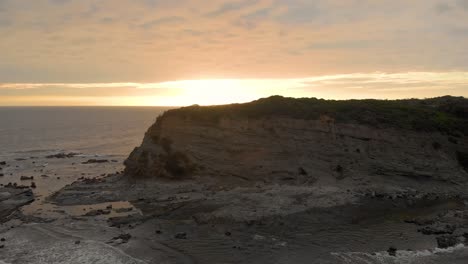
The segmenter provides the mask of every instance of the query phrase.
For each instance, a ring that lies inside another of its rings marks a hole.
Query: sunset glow
[[[0,106],[13,105],[162,105],[219,104],[248,101],[275,94],[294,97],[314,97],[334,99],[361,98],[380,98],[387,99],[415,97],[420,98],[445,95],[468,96],[468,22],[468,5],[465,0],[363,1],[322,0],[316,1],[292,0],[285,1],[263,0],[217,0],[209,1],[191,0],[175,1],[153,0],[1,0],[0,5],[0,35],[5,36],[0,43]]]
[[[330,75],[296,78],[260,79],[216,79],[184,80],[153,83],[10,83],[0,84],[0,105],[98,105],[147,106],[183,106],[195,104],[208,105],[248,102],[259,98],[274,95],[279,95],[293,97],[315,97],[329,99],[352,99],[373,98],[390,99],[420,97],[418,98],[441,96],[448,94],[455,94],[468,97],[468,72],[446,72],[440,73],[430,72],[378,73],[365,73]]]

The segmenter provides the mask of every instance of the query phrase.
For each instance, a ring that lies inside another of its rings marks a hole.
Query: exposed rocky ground
[[[168,111],[148,130],[141,145],[132,152],[126,161],[125,172],[92,178],[84,177],[50,196],[46,200],[58,206],[69,207],[101,204],[101,208],[87,211],[71,219],[80,223],[101,219],[96,230],[105,230],[103,238],[86,236],[93,241],[105,241],[113,250],[120,249],[136,263],[151,263],[163,259],[168,263],[453,263],[465,263],[468,256],[463,244],[468,242],[468,184],[467,159],[468,147],[466,121],[468,115],[466,99],[445,97],[440,99],[397,101],[351,101],[349,106],[336,102],[297,100],[273,97],[249,104],[217,107],[191,107]],[[128,201],[132,206],[112,207],[121,201]],[[67,238],[71,245],[90,246],[82,242],[75,244]],[[18,254],[7,251],[12,260]],[[157,255],[148,255],[146,249]]]
[[[21,207],[34,201],[34,196],[31,190],[32,189],[15,186],[7,187],[0,187],[0,221],[5,222],[9,220],[13,217],[15,212]]]

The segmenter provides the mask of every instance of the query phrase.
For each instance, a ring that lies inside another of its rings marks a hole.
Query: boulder
[[[437,242],[438,248],[446,248],[455,246],[461,241],[455,236],[440,236],[436,238]]]

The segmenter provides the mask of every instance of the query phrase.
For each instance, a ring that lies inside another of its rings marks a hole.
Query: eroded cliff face
[[[161,177],[166,178],[181,178],[195,176],[209,176],[221,178],[233,177],[249,181],[274,182],[296,184],[314,184],[318,182],[331,184],[342,181],[354,182],[364,185],[377,182],[387,183],[391,182],[399,185],[411,183],[415,185],[436,182],[460,185],[468,180],[467,168],[463,167],[468,150],[466,137],[460,136],[456,138],[436,132],[428,133],[388,128],[379,129],[363,125],[336,123],[333,118],[323,115],[317,120],[307,120],[288,118],[221,118],[215,122],[204,122],[174,115],[162,115],[147,132],[141,145],[134,150],[126,161],[126,174],[132,177],[145,178]]]

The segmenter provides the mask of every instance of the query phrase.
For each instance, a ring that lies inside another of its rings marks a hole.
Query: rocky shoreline
[[[206,108],[196,106],[168,111],[147,131],[141,145],[134,150],[125,161],[125,169],[112,157],[90,157],[74,152],[55,153],[42,157],[20,157],[7,162],[0,162],[2,182],[0,189],[1,228],[0,259],[5,262],[64,263],[257,263],[465,263],[468,256],[468,174],[464,157],[468,149],[468,143],[465,135],[446,126],[421,131],[409,120],[400,121],[407,128],[399,129],[390,121],[374,124],[372,120],[357,119],[352,122],[343,122],[329,114],[318,113],[316,118],[297,117],[295,111],[276,117],[257,114],[258,105],[284,99],[272,98],[249,105]],[[373,113],[375,118],[388,117],[379,113]]]

